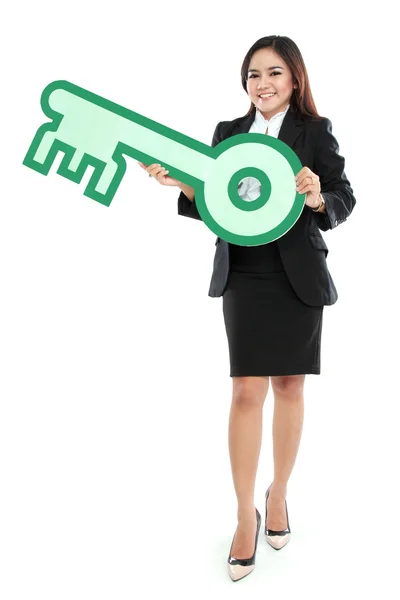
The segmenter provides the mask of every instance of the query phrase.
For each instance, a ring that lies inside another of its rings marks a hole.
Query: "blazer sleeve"
[[[201,220],[201,217],[196,207],[195,198],[191,202],[187,197],[182,190],[178,198],[178,214],[187,217],[195,218],[196,219]],[[220,126],[222,122],[217,124],[217,125],[213,135],[211,146],[214,147],[221,141]]]
[[[350,183],[344,172],[345,160],[339,153],[339,146],[337,141],[332,132],[332,124],[329,119],[323,118],[320,122],[320,127],[316,142],[314,164],[315,172],[320,177],[321,193],[325,202],[326,212],[322,213],[311,212],[319,229],[325,231],[334,228],[346,220],[351,213],[356,203]]]

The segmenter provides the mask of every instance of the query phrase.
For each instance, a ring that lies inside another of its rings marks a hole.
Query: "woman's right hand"
[[[155,179],[162,185],[171,186],[177,186],[181,185],[181,182],[167,175],[169,171],[164,168],[159,164],[153,164],[149,166],[139,161],[137,161],[140,166],[144,169]]]

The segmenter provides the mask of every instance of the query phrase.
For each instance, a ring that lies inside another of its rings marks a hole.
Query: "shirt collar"
[[[277,120],[283,120],[290,106],[290,104],[288,104],[285,110],[276,114],[272,116],[270,120],[265,119],[261,112],[256,107],[256,111],[255,120],[259,125],[269,125],[272,121]]]

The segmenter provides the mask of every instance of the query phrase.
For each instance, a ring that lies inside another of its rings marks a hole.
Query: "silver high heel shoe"
[[[256,508],[257,527],[255,539],[255,548],[252,557],[245,559],[238,559],[231,556],[231,552],[233,544],[234,538],[233,538],[229,554],[228,561],[228,572],[233,582],[241,579],[249,574],[254,570],[255,566],[255,559],[258,541],[259,532],[261,523],[261,516],[258,510]]]
[[[283,548],[289,541],[291,536],[291,532],[289,524],[288,514],[286,500],[285,501],[287,520],[287,528],[280,531],[276,531],[267,529],[267,503],[271,486],[270,485],[266,493],[265,532],[265,536],[266,540],[275,550],[279,550]]]

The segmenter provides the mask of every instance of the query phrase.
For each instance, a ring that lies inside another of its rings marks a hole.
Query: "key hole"
[[[256,197],[252,199],[250,199],[246,198],[245,201],[250,203],[255,201],[256,200],[261,196],[262,192],[262,186],[260,180],[257,178],[255,178],[260,186],[260,191]],[[245,179],[243,179],[239,182],[238,187],[238,193],[244,185]]]
[[[233,205],[237,207],[238,209],[246,211],[252,211],[257,210],[267,203],[271,194],[271,181],[265,172],[255,167],[245,167],[233,174],[228,185],[228,192],[229,198]],[[239,186],[243,185],[243,180],[247,177],[252,177],[258,180],[262,188],[261,192],[257,198],[251,201],[243,200],[239,194]]]

